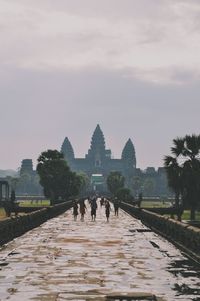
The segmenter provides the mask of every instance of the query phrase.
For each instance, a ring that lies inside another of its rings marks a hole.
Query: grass
[[[45,207],[50,205],[50,201],[48,200],[34,201],[36,200],[32,201],[28,200],[22,200],[24,201],[19,201],[19,206],[22,207],[43,207],[43,206]],[[4,219],[5,217],[6,219],[6,214],[4,208],[0,207],[0,220]]]
[[[48,200],[42,200],[38,201],[22,200],[24,201],[19,201],[19,206],[22,207],[43,207],[50,206],[50,201]]]
[[[142,201],[141,207],[149,208],[152,207],[162,208],[171,207],[171,202],[166,200],[167,201],[160,201],[152,199],[148,200],[148,201],[146,200]],[[190,210],[184,210],[182,217],[182,220],[190,220]],[[196,216],[195,220],[197,221],[200,221],[200,211],[196,211],[196,215],[195,218]],[[168,216],[170,215],[166,215],[164,216]]]
[[[182,220],[190,220],[190,211],[188,210],[184,210],[184,212],[182,216]],[[196,216],[195,220],[197,221],[200,221],[200,211],[196,211],[196,212],[195,218]]]
[[[2,219],[6,217],[5,211],[3,207],[2,209],[0,206],[0,219]]]
[[[167,201],[159,201],[152,200],[148,201],[142,201],[141,206],[141,207],[150,208],[148,207],[153,207],[162,208],[171,207],[171,202]]]

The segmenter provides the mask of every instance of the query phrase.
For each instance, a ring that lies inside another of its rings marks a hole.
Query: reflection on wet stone
[[[49,221],[37,228],[16,239],[0,250],[0,300],[20,301],[35,300],[54,300],[58,301],[65,300],[96,300],[131,300],[186,301],[190,300],[198,301],[200,297],[200,269],[191,262],[178,250],[168,242],[128,215],[121,211],[118,218],[111,216],[110,222],[106,223],[104,208],[99,208],[96,222],[91,222],[89,213],[86,217],[85,222],[78,221],[74,223],[71,211]]]

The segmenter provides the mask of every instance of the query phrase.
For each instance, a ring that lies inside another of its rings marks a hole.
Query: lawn
[[[38,200],[40,201],[34,200],[25,200],[21,201],[19,200],[18,202],[20,207],[43,207],[50,206],[50,201],[48,200]]]
[[[142,201],[141,207],[148,208],[153,207],[162,208],[171,207],[172,205],[173,204],[169,201],[168,200],[164,201],[160,201],[153,199],[149,200],[146,200]],[[190,210],[184,210],[184,212],[182,216],[182,220],[190,220]],[[200,221],[200,211],[196,211],[196,221]],[[166,216],[168,216],[167,214]]]
[[[19,201],[18,203],[20,207],[43,207],[43,206],[45,207],[50,205],[50,201],[48,200],[38,200],[40,201],[32,200],[34,201],[28,200],[22,200],[24,201]],[[0,207],[0,220],[4,219],[6,216],[4,208]]]
[[[4,209],[0,207],[0,219],[1,219],[6,217]]]
[[[190,220],[190,211],[188,210],[184,210],[184,212],[182,216],[182,220]],[[196,219],[194,220],[199,221],[200,221],[200,211],[196,211]]]
[[[171,207],[172,205],[170,201],[159,201],[155,200],[151,199],[153,200],[148,200],[148,201],[146,200],[142,201],[141,206],[142,207],[146,208],[153,207],[162,208]]]

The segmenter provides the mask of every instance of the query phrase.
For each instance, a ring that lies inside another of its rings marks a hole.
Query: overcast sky
[[[0,169],[16,169],[23,158],[33,158],[34,164],[41,151],[48,149],[59,149],[66,135],[71,142],[77,157],[83,157],[89,148],[91,137],[98,122],[104,132],[107,148],[111,148],[114,158],[119,158],[126,141],[130,137],[135,145],[137,161],[137,166],[143,169],[149,166],[163,166],[163,156],[169,154],[173,138],[194,133],[199,134],[200,108],[200,0],[54,0],[0,0],[0,128],[1,145],[0,152]]]

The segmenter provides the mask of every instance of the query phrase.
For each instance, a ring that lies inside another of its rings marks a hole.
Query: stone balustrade
[[[60,214],[61,214],[67,210],[72,206],[72,202],[68,201],[54,206],[52,207],[44,208],[40,210],[32,212],[28,214],[22,216],[18,216],[13,218],[5,218],[7,219],[1,221],[0,224],[0,245],[2,245],[17,237],[34,228],[37,227],[49,219],[55,217]]]
[[[163,236],[173,243],[185,252],[194,259],[200,261],[200,229],[185,223],[174,220],[169,217],[159,215],[155,213],[143,209],[137,208],[129,204],[122,202],[120,206],[123,210],[127,212],[131,215],[135,217],[140,219],[143,223],[157,233]]]

